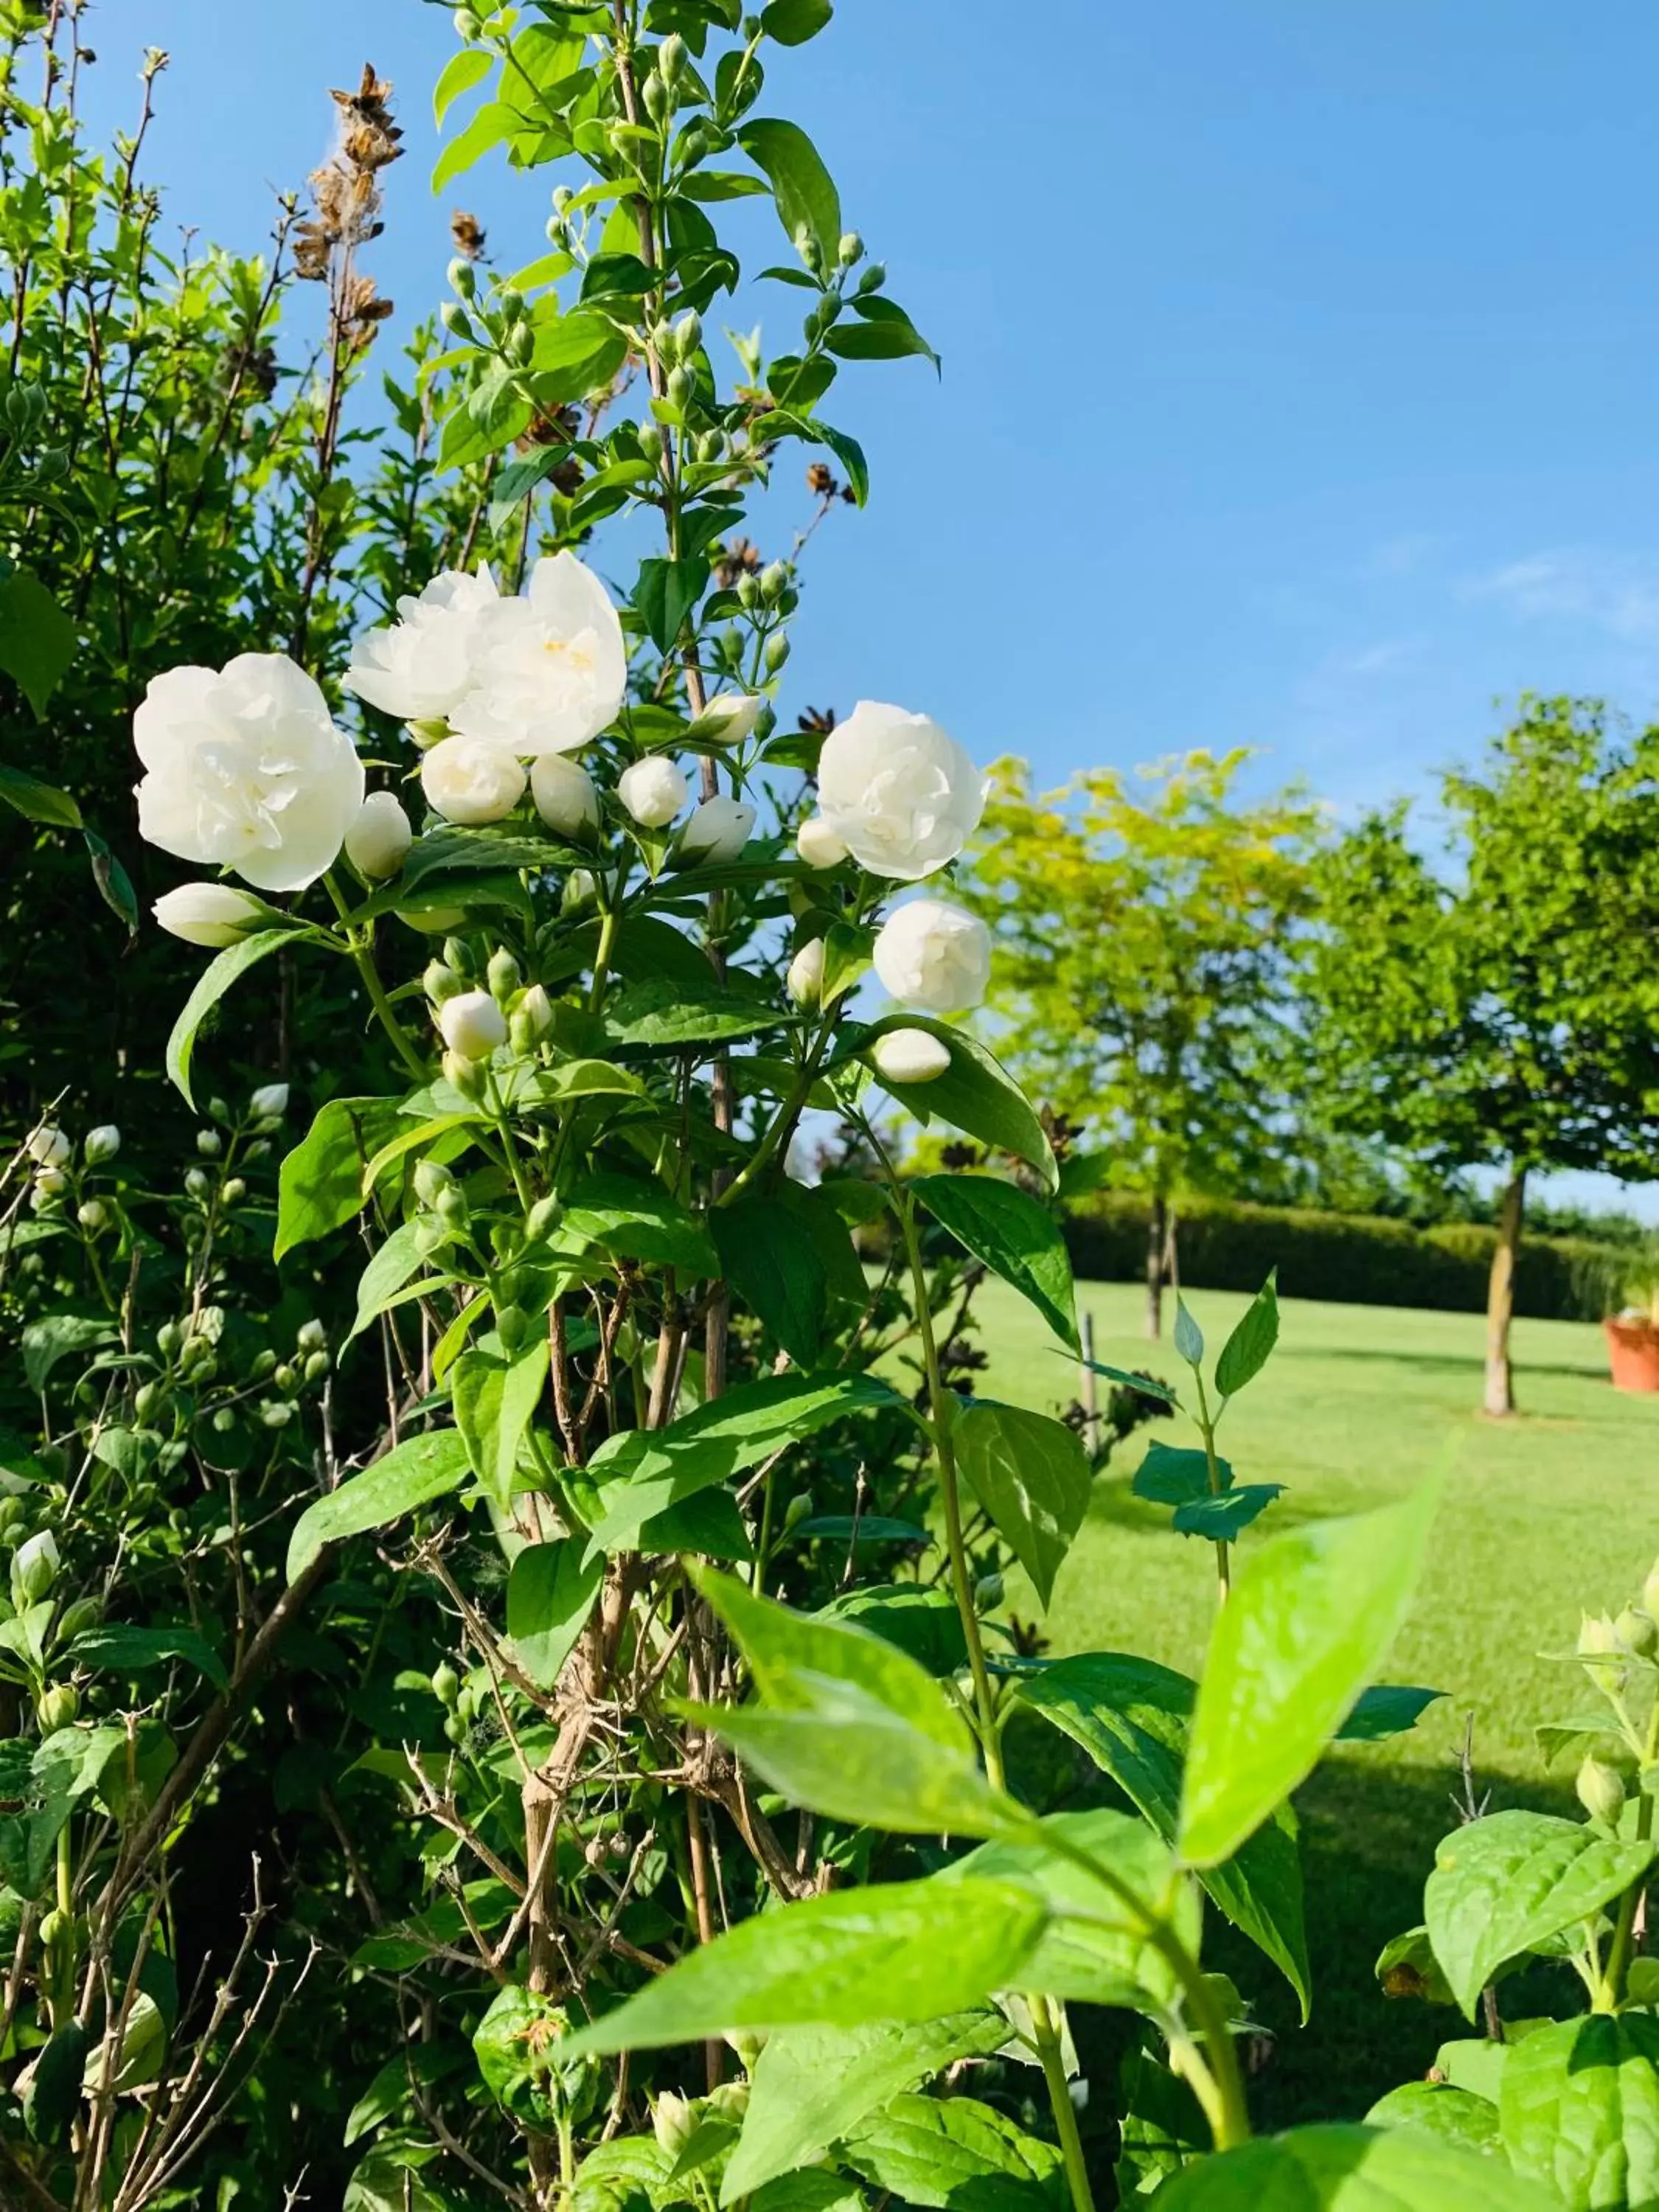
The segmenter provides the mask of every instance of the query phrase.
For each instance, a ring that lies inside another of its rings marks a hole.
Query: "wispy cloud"
[[[1571,548],[1534,554],[1465,581],[1460,588],[1462,598],[1494,603],[1522,623],[1577,625],[1592,629],[1628,642],[1651,643],[1659,640],[1659,558],[1581,548]]]

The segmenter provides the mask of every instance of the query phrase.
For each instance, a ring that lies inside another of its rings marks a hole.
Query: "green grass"
[[[1518,1802],[1565,1809],[1572,1764],[1547,1773],[1532,1735],[1534,1723],[1583,1710],[1583,1675],[1547,1655],[1571,1650],[1582,1610],[1617,1609],[1636,1595],[1659,1547],[1659,1401],[1612,1392],[1600,1331],[1585,1324],[1520,1322],[1515,1329],[1519,1416],[1496,1424],[1478,1414],[1484,1322],[1477,1316],[1285,1300],[1279,1346],[1265,1371],[1226,1411],[1221,1442],[1239,1480],[1282,1481],[1288,1490],[1241,1549],[1297,1519],[1352,1512],[1395,1498],[1440,1467],[1446,1486],[1423,1583],[1386,1675],[1448,1692],[1410,1736],[1333,1754],[1300,1795],[1315,1990],[1313,2023],[1303,2030],[1266,1964],[1222,1936],[1213,1945],[1216,1963],[1236,1973],[1279,2042],[1252,2095],[1265,2121],[1360,2115],[1385,2087],[1425,2070],[1439,2040],[1460,2032],[1453,2014],[1380,1996],[1371,1971],[1387,1938],[1421,1919],[1421,1883],[1446,1829],[1465,1725],[1472,1715],[1476,1782],[1496,1808]],[[1046,1625],[1054,1652],[1130,1650],[1198,1672],[1214,1597],[1212,1547],[1170,1533],[1167,1513],[1132,1498],[1128,1483],[1149,1435],[1195,1440],[1178,1416],[1135,1432],[1098,1485],[1091,1513],[1060,1576]],[[979,1299],[984,1394],[1055,1411],[1078,1394],[1075,1370],[1024,1302],[994,1284]],[[1140,1334],[1142,1293],[1133,1285],[1079,1284],[1079,1307],[1093,1312],[1098,1358],[1182,1380],[1172,1347]],[[1213,1357],[1247,1300],[1200,1291],[1190,1300]],[[1009,1606],[1028,1620],[1037,1611],[1029,1586],[1011,1580]],[[1534,1992],[1540,2006],[1571,1995],[1544,1982]]]

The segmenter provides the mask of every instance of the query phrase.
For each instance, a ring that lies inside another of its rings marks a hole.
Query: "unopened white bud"
[[[88,1133],[84,1141],[83,1151],[86,1163],[89,1167],[100,1164],[115,1157],[120,1149],[121,1134],[118,1126],[110,1124],[95,1127]]]
[[[395,793],[383,790],[368,793],[344,839],[346,858],[363,876],[378,880],[397,874],[412,843],[412,830],[408,815]]]
[[[871,1058],[877,1072],[886,1081],[912,1085],[928,1083],[945,1074],[951,1065],[949,1047],[929,1031],[908,1027],[884,1032],[872,1047]]]
[[[673,761],[664,755],[651,755],[629,765],[620,776],[617,792],[624,808],[642,827],[665,828],[685,806],[690,794],[686,778]]]
[[[438,1024],[448,1051],[473,1061],[483,1060],[507,1041],[507,1029],[505,1015],[488,991],[471,991],[450,999],[438,1012]]]
[[[822,816],[811,816],[803,821],[797,830],[796,844],[799,855],[808,866],[816,869],[826,869],[836,866],[848,857],[848,848],[837,833]]]
[[[674,856],[680,866],[722,865],[736,860],[741,854],[755,825],[756,809],[726,794],[717,794],[704,801],[696,809],[682,832]]]
[[[543,822],[556,833],[569,838],[585,838],[597,827],[599,817],[599,793],[592,779],[579,763],[564,754],[550,753],[538,757],[531,765],[531,787],[533,802]]]

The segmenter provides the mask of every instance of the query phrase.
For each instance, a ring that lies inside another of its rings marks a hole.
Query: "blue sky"
[[[836,515],[814,543],[788,704],[886,697],[933,712],[980,756],[1024,752],[1054,781],[1086,762],[1136,763],[1188,744],[1261,746],[1267,776],[1302,775],[1346,813],[1475,751],[1520,690],[1596,691],[1644,719],[1659,693],[1659,272],[1650,107],[1659,21],[1636,0],[1568,9],[1555,0],[1182,0],[1180,6],[1052,0],[1041,12],[982,0],[845,0],[816,45],[776,59],[764,105],[808,125],[837,177],[844,209],[945,360],[942,380],[920,361],[845,371],[828,411],[866,444],[874,484],[866,514]],[[277,185],[298,184],[328,143],[327,85],[351,82],[366,58],[393,80],[410,152],[392,173],[388,229],[372,265],[403,313],[441,298],[449,208],[474,207],[506,268],[540,251],[544,188],[491,162],[434,201],[430,85],[454,45],[447,9],[414,0],[108,0],[88,18],[94,118],[110,125],[132,112],[140,41],[169,48],[149,167],[175,219],[241,247],[258,241]],[[743,307],[781,321],[788,295],[770,285]],[[756,232],[747,257],[775,258],[782,240]]]

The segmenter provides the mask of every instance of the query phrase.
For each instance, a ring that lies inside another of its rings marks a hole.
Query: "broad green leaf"
[[[404,2045],[380,2070],[350,2110],[342,2142],[347,2148],[404,2109],[413,2100],[414,2086],[429,2083],[453,2071],[464,2062],[461,2052],[453,2045],[411,2043]]]
[[[834,269],[842,228],[839,199],[834,182],[811,139],[798,125],[783,119],[755,118],[741,125],[737,135],[744,151],[769,178],[782,228],[799,251],[803,234],[817,249],[824,274]]]
[[[652,1517],[640,1530],[636,1548],[646,1553],[689,1553],[713,1559],[744,1562],[754,1560],[754,1547],[735,1498],[727,1489],[705,1489]]]
[[[1218,1358],[1215,1371],[1216,1388],[1224,1399],[1237,1395],[1262,1370],[1277,1341],[1279,1326],[1275,1269],[1228,1338]]]
[[[1488,2157],[1453,2145],[1414,2129],[1325,2124],[1256,2141],[1188,2166],[1167,2183],[1157,2199],[1158,2212],[1562,2212],[1560,2200]]]
[[[1021,2129],[1015,2121],[975,2099],[958,2094],[940,2100],[906,2094],[853,2135],[842,2147],[842,2158],[870,2183],[908,2207],[975,2208],[975,2212],[1053,2212],[1062,2159],[1055,2147]]]
[[[917,1583],[884,1583],[855,1587],[840,1594],[822,1610],[826,1620],[853,1621],[900,1648],[935,1677],[953,1675],[968,1664],[965,1635],[958,1611],[949,1589]]]
[[[520,1446],[538,1402],[549,1371],[550,1347],[546,1336],[538,1334],[509,1359],[481,1349],[469,1349],[456,1359],[450,1372],[455,1420],[481,1484],[502,1511],[508,1511]]]
[[[1447,1693],[1417,1686],[1386,1684],[1371,1686],[1363,1693],[1336,1734],[1337,1741],[1378,1741],[1410,1730],[1429,1705],[1443,1698]]]
[[[38,719],[44,719],[51,696],[76,657],[80,641],[76,627],[44,585],[27,571],[14,567],[0,578],[0,668],[16,683]]]
[[[978,1500],[1027,1572],[1045,1609],[1051,1600],[1054,1579],[1085,1516],[1094,1480],[1086,1453],[1076,1432],[1051,1417],[985,1400],[975,1400],[954,1423],[954,1441],[962,1474]]]
[[[672,2046],[734,2031],[769,2033],[800,2026],[857,2026],[871,2021],[928,2021],[977,2004],[994,1990],[1014,1986],[1048,1918],[1042,1899],[1026,1886],[964,1879],[948,1884],[927,1880],[836,1891],[761,1913],[685,1956],[617,2009],[583,2030],[565,2046],[569,2054]]]
[[[1486,2099],[1446,2084],[1413,2081],[1392,2091],[1374,2105],[1365,2117],[1368,2125],[1415,2128],[1454,2145],[1501,2159],[1498,2108]]]
[[[398,1101],[386,1098],[356,1097],[328,1100],[319,1110],[305,1138],[284,1157],[279,1170],[278,1212],[273,1255],[277,1260],[298,1245],[325,1236],[356,1217],[364,1203],[364,1166],[398,1121]]]
[[[937,353],[902,307],[878,294],[856,299],[853,304],[856,319],[842,321],[829,331],[825,342],[831,354],[846,360],[887,360],[916,356],[925,357],[938,369],[941,366]]]
[[[1178,1849],[1190,1865],[1212,1866],[1231,1856],[1305,1778],[1384,1659],[1409,1607],[1439,1492],[1431,1482],[1401,1504],[1359,1516],[1315,1523],[1270,1539],[1249,1555],[1216,1619],[1189,1736]]]
[[[799,1366],[810,1367],[817,1361],[827,1307],[830,1285],[817,1246],[805,1222],[771,1199],[758,1199],[712,1211],[708,1219],[723,1274],[732,1287]]]
[[[84,2070],[91,2043],[88,2031],[72,2018],[58,2027],[33,2057],[21,2100],[22,2118],[28,2136],[36,2142],[51,2144],[64,2143],[82,2100]]]
[[[925,1016],[907,1012],[884,1018],[859,1033],[844,1056],[864,1054],[878,1037],[896,1028],[920,1028],[947,1044],[952,1064],[939,1077],[921,1084],[892,1083],[882,1078],[883,1087],[926,1125],[934,1115],[990,1147],[1007,1151],[1037,1169],[1048,1189],[1054,1188],[1058,1175],[1051,1146],[1039,1119],[1019,1087],[985,1048],[963,1030]]]
[[[468,46],[452,56],[441,72],[433,94],[434,125],[441,130],[447,110],[455,100],[481,83],[495,66],[495,57],[485,49]]]
[[[1499,2096],[1499,2127],[1503,2148],[1515,2171],[1553,2190],[1567,2212],[1619,2212],[1659,2203],[1659,2022],[1633,2013],[1619,2017],[1595,2016],[1553,2023],[1520,2039],[1504,2064]]]
[[[684,627],[708,581],[710,568],[708,561],[699,558],[678,560],[648,559],[641,562],[632,603],[653,644],[665,654],[675,651]]]
[[[463,131],[445,146],[433,173],[431,189],[435,195],[457,177],[464,173],[494,147],[501,143],[520,126],[516,112],[510,105],[499,101],[489,101],[481,106]]]
[[[1171,1853],[1144,1820],[1113,1809],[1050,1815],[1040,1824],[1043,1838],[1060,1835],[1109,1869],[1141,1899],[1147,1911],[1138,1915],[1109,1888],[1045,1840],[994,1841],[983,1844],[937,1877],[939,1881],[984,1876],[1031,1884],[1045,1896],[1054,1913],[1027,1964],[1023,1988],[1061,1999],[1158,2013],[1174,1999],[1177,1986],[1170,1967],[1148,1936],[1148,1918],[1167,1905],[1166,1922],[1194,1955],[1201,1937],[1201,1902],[1194,1883],[1174,1880]]]
[[[516,1662],[540,1689],[554,1690],[565,1662],[581,1635],[604,1577],[603,1559],[582,1565],[580,1544],[574,1538],[528,1546],[514,1559],[508,1578],[506,1603],[506,1627]]]
[[[191,1082],[191,1068],[197,1036],[202,1023],[226,994],[251,968],[284,945],[312,933],[285,927],[258,930],[218,953],[199,977],[173,1027],[166,1048],[166,1071],[189,1104],[194,1104]]]
[[[1175,1533],[1216,1541],[1233,1542],[1282,1494],[1284,1486],[1271,1483],[1237,1486],[1219,1495],[1194,1499],[1176,1508],[1171,1524]]]
[[[751,992],[719,987],[712,979],[696,990],[677,977],[667,975],[629,985],[605,1010],[605,1030],[617,1048],[681,1049],[688,1045],[711,1045],[738,1040],[763,1030],[799,1025],[799,1017],[767,1002]]]
[[[359,1279],[356,1313],[349,1337],[356,1338],[414,1279],[422,1265],[422,1255],[416,1248],[416,1237],[422,1224],[413,1218],[399,1225],[374,1253]]]
[[[451,1429],[405,1440],[371,1467],[309,1506],[297,1522],[289,1539],[286,1572],[290,1584],[306,1571],[323,1547],[390,1523],[459,1488],[468,1473],[468,1455],[459,1431]]]
[[[1200,1448],[1170,1446],[1157,1438],[1149,1441],[1143,1459],[1131,1482],[1133,1495],[1154,1502],[1181,1507],[1210,1497],[1207,1455]],[[1234,1474],[1230,1462],[1218,1458],[1218,1474],[1223,1491],[1231,1488]]]
[[[1373,1972],[1384,1995],[1391,1998],[1415,1998],[1428,2002],[1452,2005],[1457,2002],[1436,1960],[1426,1927],[1419,1925],[1389,1941],[1378,1957]]]
[[[13,766],[0,762],[0,798],[29,821],[53,827],[76,829],[82,827],[79,805],[73,796]]]
[[[1465,2014],[1473,2019],[1481,1991],[1503,1962],[1591,1917],[1645,1872],[1659,1850],[1655,1843],[1621,1839],[1580,1823],[1511,1808],[1461,1826],[1442,1840],[1425,1888],[1425,1918],[1436,1956]]]
[[[1178,1832],[1183,1760],[1196,1686],[1188,1678],[1152,1661],[1128,1655],[1100,1652],[1065,1659],[1018,1681],[1016,1693],[1079,1743],[1128,1797],[1165,1844],[1173,1846]],[[1305,2019],[1310,2003],[1310,1972],[1304,1918],[1302,1876],[1292,1816],[1287,1808],[1251,1836],[1232,1859],[1199,1873],[1205,1888],[1219,1909],[1281,1969],[1297,1994]]]
[[[1155,1377],[1123,1370],[1095,1361],[1081,1362],[1092,1372],[1129,1391],[1173,1407],[1179,1404],[1177,1394],[1170,1385]]]
[[[1013,1183],[988,1176],[943,1174],[916,1178],[909,1187],[929,1211],[967,1249],[1028,1299],[1060,1338],[1075,1352],[1079,1347],[1072,1267],[1062,1234],[1048,1210]]]
[[[791,46],[804,44],[819,33],[830,21],[833,12],[832,0],[769,0],[760,14],[763,33],[781,46]]]
[[[915,2089],[959,2058],[990,2056],[1009,2040],[1006,2018],[994,2010],[975,2009],[910,2026],[880,2024],[848,2028],[805,2027],[787,2031],[767,2042],[750,2075],[750,2093],[740,2139],[723,2176],[721,2203],[728,2205],[774,2179],[818,2160],[865,2118],[901,2094]]]
[[[463,1147],[442,1143],[459,1132],[488,1124],[488,1115],[468,1110],[436,1115],[410,1128],[400,1112],[388,1125],[383,1139],[360,1171],[360,1205],[371,1195],[388,1170],[416,1151],[424,1154],[429,1148],[434,1157],[447,1164]]]
[[[606,1438],[592,1455],[588,1473],[600,1487],[603,1510],[592,1527],[586,1556],[631,1548],[646,1522],[697,1492],[743,1471],[847,1415],[902,1405],[896,1391],[875,1376],[861,1374],[819,1376],[791,1373],[740,1386],[659,1431],[626,1431]]]
[[[226,1686],[226,1670],[217,1655],[198,1632],[187,1626],[143,1626],[112,1622],[84,1632],[75,1638],[66,1656],[70,1662],[91,1670],[131,1675],[180,1660],[197,1669],[218,1689]]]
[[[1121,2206],[1138,2206],[1153,2195],[1159,2184],[1187,2163],[1209,2153],[1212,2133],[1191,2087],[1146,2048],[1144,2043],[1124,2059],[1120,2096],[1119,2151],[1113,2173]]]
[[[31,1393],[40,1395],[60,1361],[106,1343],[117,1334],[113,1323],[106,1316],[62,1312],[47,1315],[24,1328],[21,1339],[24,1378]]]

